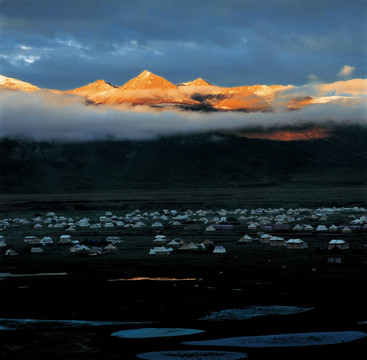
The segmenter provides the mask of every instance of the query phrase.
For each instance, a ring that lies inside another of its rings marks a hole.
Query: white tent
[[[165,245],[174,246],[179,246],[180,244],[179,242],[174,239],[170,241]]]
[[[45,244],[53,244],[53,241],[51,237],[49,236],[45,236],[42,238],[42,242]]]
[[[152,224],[151,227],[154,228],[163,228],[163,224],[160,222],[156,222]]]
[[[152,255],[169,255],[171,253],[172,249],[167,249],[166,247],[162,246],[160,247],[154,247],[154,248],[150,250],[149,254]]]
[[[32,247],[30,252],[33,253],[43,253],[43,249],[40,247]]]
[[[61,235],[58,242],[60,244],[70,244],[71,242],[71,236],[69,235]]]
[[[111,243],[109,244],[105,247],[104,246],[104,250],[113,251],[119,249]]]
[[[180,251],[194,251],[199,249],[199,248],[196,244],[191,241],[187,245],[186,243],[182,245],[182,246],[177,249]]]
[[[348,233],[352,233],[352,229],[348,227],[344,227],[341,231],[341,233],[345,234]]]
[[[6,249],[5,255],[8,256],[15,256],[19,255],[16,251],[9,249],[7,251]]]
[[[288,249],[304,249],[308,247],[308,246],[307,242],[306,242],[301,239],[289,239],[286,243]]]
[[[153,243],[158,245],[162,245],[166,244],[166,243],[168,240],[165,235],[158,235],[154,238]]]
[[[119,236],[108,236],[106,240],[106,242],[110,243],[115,244],[123,242],[123,240],[121,240]]]
[[[263,243],[269,243],[269,241],[272,236],[273,235],[267,234],[262,234],[260,237],[260,242]]]
[[[29,243],[35,239],[37,239],[37,237],[32,235],[28,236],[26,236],[24,237],[24,241],[25,243]]]
[[[285,245],[285,241],[284,238],[276,236],[274,236],[269,239],[269,245],[272,246],[283,246]]]
[[[333,240],[330,240],[328,248],[329,250],[334,248],[338,248],[343,250],[348,249],[349,249],[349,244],[343,240],[339,239],[340,240],[335,239],[331,239]]]
[[[246,234],[246,235],[239,239],[236,243],[239,244],[246,244],[253,241],[253,238],[250,236]]]
[[[226,249],[222,246],[215,246],[214,251],[213,249],[213,253],[226,253]]]
[[[338,227],[333,224],[333,225],[330,226],[328,230],[334,232],[338,230]]]
[[[217,230],[213,227],[215,226],[209,225],[211,226],[206,227],[205,231],[215,231]]]
[[[85,251],[89,251],[89,248],[88,247],[84,245],[77,244],[75,245],[71,248],[70,247],[70,252],[75,253],[77,253],[83,250]]]
[[[316,231],[328,231],[328,228],[324,225],[318,225],[316,229]]]
[[[210,247],[214,247],[214,242],[210,241],[212,240],[207,239],[205,240],[201,243],[201,244],[205,246],[206,248]]]

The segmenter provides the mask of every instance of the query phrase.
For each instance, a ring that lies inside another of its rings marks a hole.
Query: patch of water
[[[140,328],[138,329],[134,329],[124,330],[112,333],[111,336],[114,336],[124,338],[149,338],[164,337],[183,336],[195,334],[205,332],[204,330],[191,329],[179,328]]]
[[[188,359],[199,360],[235,360],[244,359],[248,357],[246,353],[233,352],[221,351],[212,351],[204,350],[200,351],[192,350],[187,350],[185,351],[163,351],[143,353],[137,355],[137,358],[148,360],[184,360]]]
[[[4,273],[0,273],[0,280],[2,280],[6,278],[26,277],[30,277],[47,276],[65,276],[69,274],[65,272],[60,272],[58,273],[42,273],[24,274],[20,274]]]
[[[307,346],[330,345],[349,342],[367,337],[367,333],[356,331],[341,331],[339,332],[321,332],[305,333],[283,334],[256,336],[249,336],[200,341],[183,342],[183,344],[189,345],[208,346],[219,346],[242,347],[290,347]]]
[[[45,326],[53,328],[68,327],[86,327],[105,326],[126,325],[147,324],[152,322],[141,322],[119,321],[102,321],[80,320],[54,320],[34,319],[30,319],[0,318],[0,326],[4,326],[12,330],[33,328],[41,326]]]
[[[285,306],[271,305],[269,306],[252,306],[239,309],[228,309],[222,310],[218,312],[213,312],[210,314],[199,319],[200,320],[216,321],[237,320],[245,320],[260,316],[281,315],[289,315],[303,312],[308,311],[314,308],[307,308],[291,306]]]
[[[131,278],[123,278],[111,279],[107,281],[143,281],[145,280],[154,281],[195,281],[199,279],[195,278],[182,278],[164,277],[135,277]]]

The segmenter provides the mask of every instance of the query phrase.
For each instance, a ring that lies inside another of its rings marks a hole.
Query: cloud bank
[[[257,129],[272,130],[284,127],[292,127],[313,126],[328,127],[344,125],[357,125],[367,126],[366,109],[366,102],[345,105],[337,104],[319,104],[311,105],[297,111],[278,111],[270,113],[244,113],[228,112],[208,113],[176,111],[153,111],[147,107],[114,107],[89,105],[85,104],[81,98],[70,95],[58,95],[47,92],[35,93],[20,93],[13,91],[1,90],[1,107],[0,138],[22,138],[40,141],[86,141],[112,139],[119,140],[139,140],[152,139],[162,136],[185,134],[200,133],[221,130],[253,130]]]

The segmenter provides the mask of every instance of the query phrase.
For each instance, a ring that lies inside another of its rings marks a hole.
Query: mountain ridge
[[[272,111],[274,103],[278,107],[279,104],[289,110],[297,110],[312,104],[324,104],[330,102],[334,103],[338,102],[345,103],[358,101],[358,97],[349,97],[332,95],[315,97],[307,94],[284,95],[286,91],[295,88],[291,85],[258,85],[230,87],[216,86],[201,78],[196,79],[192,81],[180,83],[176,85],[162,77],[145,70],[121,86],[112,85],[104,80],[99,80],[74,89],[64,90],[43,89],[23,81],[0,75],[0,88],[17,91],[29,92],[42,91],[50,91],[55,94],[66,94],[84,97],[89,103],[117,105],[121,104],[136,105],[144,105],[170,109],[176,107],[186,110],[217,111]]]

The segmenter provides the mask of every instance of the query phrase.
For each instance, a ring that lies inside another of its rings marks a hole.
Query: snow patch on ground
[[[235,360],[244,359],[248,357],[246,353],[233,352],[219,351],[212,351],[204,350],[202,351],[189,350],[185,351],[165,351],[142,353],[137,355],[137,358],[148,360],[184,360],[188,359],[201,360]]]
[[[240,309],[228,309],[222,310],[218,312],[213,312],[210,314],[199,319],[200,320],[218,321],[233,320],[245,320],[260,316],[279,315],[288,315],[292,314],[299,313],[311,310],[313,308],[307,308],[291,306],[285,306],[271,305],[269,306],[252,306]]]
[[[249,336],[229,338],[225,338],[213,340],[184,342],[183,344],[189,345],[210,346],[224,346],[247,347],[290,347],[307,346],[328,345],[348,342],[360,339],[366,337],[367,333],[356,331],[341,331],[339,332],[323,332],[305,333],[285,334],[254,336]]]
[[[140,328],[138,329],[134,329],[124,330],[112,333],[111,336],[114,336],[124,338],[146,338],[163,337],[182,336],[195,334],[204,332],[204,330],[191,329],[179,328]]]

